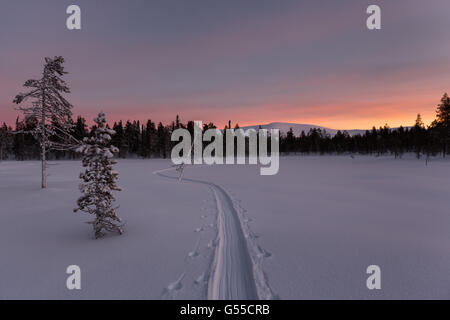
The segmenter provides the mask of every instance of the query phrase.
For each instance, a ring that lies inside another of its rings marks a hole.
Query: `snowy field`
[[[118,184],[124,188],[118,195],[118,214],[125,222],[125,234],[121,236],[112,235],[95,241],[90,224],[84,224],[93,217],[72,211],[80,194],[78,190],[80,162],[67,161],[51,162],[47,190],[40,190],[40,162],[0,162],[0,299],[205,299],[209,298],[352,299],[384,299],[450,298],[450,160],[432,159],[428,165],[411,157],[396,160],[390,157],[307,156],[281,158],[279,175],[259,176],[259,166],[202,166],[185,168],[185,181],[178,183],[174,171],[158,171],[172,166],[168,160],[120,160],[117,168],[120,173]],[[381,267],[381,290],[368,290],[366,286],[366,267],[374,264]],[[81,290],[66,289],[66,268],[70,265],[81,266]]]

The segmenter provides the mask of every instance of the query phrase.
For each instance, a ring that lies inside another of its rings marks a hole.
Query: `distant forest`
[[[399,158],[405,153],[415,153],[419,159],[422,156],[445,156],[450,153],[450,97],[445,93],[436,111],[436,120],[426,128],[419,114],[413,127],[392,129],[387,126],[368,130],[363,134],[351,136],[345,131],[338,131],[336,135],[332,136],[322,129],[312,129],[308,132],[303,132],[298,136],[294,135],[292,129],[280,137],[280,151],[283,155],[292,153],[305,154],[315,153],[322,154],[343,154],[394,155]],[[113,137],[111,143],[120,149],[119,158],[169,158],[172,147],[179,142],[171,142],[171,134],[173,130],[180,128],[187,128],[192,134],[194,129],[194,121],[182,123],[178,116],[170,125],[157,124],[149,119],[145,124],[139,121],[115,122],[111,128],[117,132]],[[4,123],[0,128],[0,160],[32,160],[41,158],[39,144],[30,132],[37,126],[37,120],[31,116],[23,120],[17,119],[14,129]],[[89,136],[95,127],[88,128],[85,118],[79,117],[73,123],[72,135],[80,141]],[[80,156],[71,150],[60,151],[54,150],[49,152],[49,159],[75,159]],[[204,130],[217,127],[212,123],[204,124]],[[230,120],[224,130],[232,126]],[[240,128],[237,124],[233,128]],[[53,137],[54,141],[59,138]]]

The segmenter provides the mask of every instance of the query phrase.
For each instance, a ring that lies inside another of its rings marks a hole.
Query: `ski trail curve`
[[[271,291],[267,284],[258,284],[258,279],[266,279],[265,274],[255,277],[254,272],[258,272],[253,262],[246,237],[243,231],[242,226],[238,212],[234,206],[231,198],[223,188],[214,183],[195,179],[183,178],[184,181],[201,184],[208,186],[212,191],[217,208],[217,234],[215,251],[208,281],[207,295],[208,299],[215,300],[257,300],[267,298],[258,296],[258,288],[265,287]],[[164,169],[153,173],[169,179],[178,179],[175,177],[161,173],[171,169]]]

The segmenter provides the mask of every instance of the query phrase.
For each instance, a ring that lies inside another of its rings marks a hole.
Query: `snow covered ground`
[[[434,159],[428,165],[411,157],[396,160],[390,157],[302,156],[281,158],[279,175],[260,176],[258,166],[208,166],[186,167],[184,181],[178,184],[175,171],[158,171],[172,166],[168,160],[120,160],[117,168],[120,173],[119,184],[125,190],[118,194],[118,214],[126,222],[124,235],[95,240],[90,225],[84,223],[93,217],[71,212],[78,197],[78,177],[81,167],[78,161],[51,162],[47,191],[39,189],[39,162],[0,162],[0,299],[57,298],[67,299],[112,298],[157,299],[258,298],[305,299],[450,298],[450,219],[449,204],[450,182],[450,160]],[[69,291],[66,287],[66,267],[73,264],[81,266],[82,289]],[[366,267],[374,264],[380,266],[382,290],[366,289]]]

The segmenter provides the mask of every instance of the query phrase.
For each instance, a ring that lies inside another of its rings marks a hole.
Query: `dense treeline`
[[[445,93],[438,106],[436,119],[430,126],[425,127],[419,114],[413,127],[391,129],[387,126],[366,131],[363,135],[350,136],[346,131],[339,131],[333,136],[320,129],[312,129],[308,132],[302,132],[299,137],[294,135],[292,129],[280,138],[280,153],[308,153],[333,154],[351,153],[383,155],[390,154],[400,157],[404,152],[413,152],[419,157],[423,155],[427,156],[446,155],[450,152],[450,98]],[[171,149],[176,142],[171,142],[171,133],[177,128],[187,128],[192,134],[194,129],[194,122],[190,121],[185,124],[181,123],[178,116],[170,125],[165,125],[148,120],[144,125],[139,121],[115,122],[112,127],[116,132],[111,143],[120,149],[119,158],[133,157],[148,158],[170,158]],[[13,159],[20,160],[39,159],[39,146],[37,142],[29,132],[37,125],[37,120],[30,117],[25,120],[16,119],[15,129],[4,124],[0,128],[0,159]],[[84,118],[78,117],[73,126],[72,134],[79,142],[85,137],[89,136],[95,127],[89,129]],[[50,151],[49,159],[73,159],[79,157],[74,151]],[[217,127],[212,123],[204,124],[204,130]],[[224,128],[231,128],[231,122]],[[239,128],[238,124],[233,128]]]

